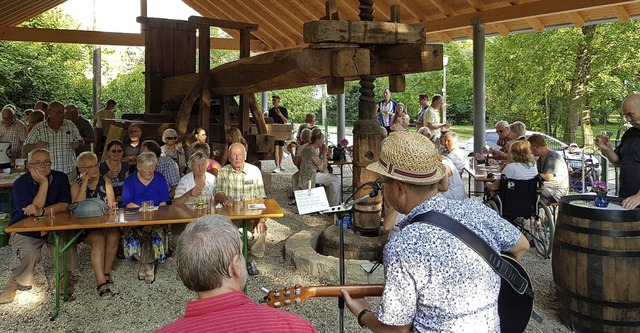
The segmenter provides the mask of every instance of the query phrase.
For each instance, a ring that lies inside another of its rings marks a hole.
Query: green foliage
[[[120,74],[114,79],[103,89],[102,94],[104,101],[111,99],[117,101],[116,113],[119,118],[124,113],[136,113],[140,114],[145,112],[145,88],[144,65],[137,65],[134,70],[128,73]]]
[[[316,86],[309,86],[300,88],[272,91],[271,91],[268,99],[269,103],[271,99],[271,95],[278,95],[281,99],[281,105],[288,109],[289,117],[289,122],[302,123],[307,113],[316,113],[318,121],[321,119],[321,101],[320,97],[321,93],[320,87]],[[259,101],[261,97],[257,96],[257,100]],[[272,107],[270,103],[268,109]]]

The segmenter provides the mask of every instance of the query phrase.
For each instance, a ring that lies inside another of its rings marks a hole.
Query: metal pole
[[[262,93],[261,91],[261,101],[262,111],[263,113],[268,111],[268,99],[267,92],[263,91]]]
[[[346,124],[345,109],[345,94],[339,94],[337,97],[337,141],[339,142],[345,138],[345,128]]]
[[[322,117],[322,121],[324,126],[325,140],[325,145],[328,145],[329,139],[328,123],[326,119],[327,109],[326,111],[326,106],[327,92],[326,85],[323,85],[321,89],[322,89],[321,106]]]
[[[443,56],[443,82],[442,91],[443,103],[441,107],[442,115],[442,123],[446,123],[447,121],[446,107],[447,101],[446,93],[447,77],[446,75],[447,71],[448,59],[450,59],[446,56]]]
[[[473,26],[473,67],[474,109],[473,113],[474,127],[474,153],[481,153],[485,143],[486,113],[485,90],[485,30],[484,25],[474,21]],[[475,182],[474,190],[482,193],[483,189],[483,184],[479,182]]]

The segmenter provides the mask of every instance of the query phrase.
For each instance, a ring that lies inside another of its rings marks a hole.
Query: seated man
[[[71,201],[70,185],[66,174],[51,169],[52,163],[50,154],[47,150],[40,148],[35,148],[28,154],[28,172],[17,179],[14,183],[12,194],[14,209],[10,224],[14,224],[29,216],[50,216],[52,210],[56,213],[66,211]],[[18,264],[11,269],[11,276],[4,290],[0,295],[0,304],[11,303],[15,299],[17,289],[22,286],[26,290],[30,289],[34,279],[34,268],[41,260],[41,248],[47,241],[47,235],[42,236],[40,232],[30,232],[28,233],[11,233],[10,243],[18,258]],[[74,245],[67,250],[68,272],[77,269],[77,255]],[[68,287],[67,292],[72,292]]]
[[[247,153],[243,144],[239,143],[233,143],[229,148],[229,159],[230,163],[222,168],[219,173],[216,182],[216,197],[225,196],[223,203],[224,207],[233,205],[235,201],[252,200],[266,197],[261,171],[255,166],[245,162]],[[259,258],[264,257],[267,227],[266,228],[265,219],[257,219],[250,222],[247,230],[252,232],[254,237],[257,235],[256,240],[250,250],[250,258],[255,257]],[[260,273],[256,266],[254,261],[250,260],[246,265],[250,276],[259,275]]]
[[[170,158],[165,156],[161,156],[161,149],[159,145],[155,141],[151,140],[147,140],[143,142],[139,152],[141,153],[149,151],[154,153],[158,159],[157,169],[156,171],[160,172],[166,179],[169,190],[169,197],[173,199],[175,192],[176,188],[180,180],[180,172],[178,164],[174,160]]]
[[[462,175],[465,165],[465,154],[463,150],[459,148],[457,144],[458,138],[458,134],[452,131],[448,131],[443,134],[443,149],[444,147],[443,155],[453,162],[458,173]]]
[[[497,122],[494,127],[498,135],[498,139],[496,144],[502,148],[498,151],[494,151],[492,154],[494,159],[498,159],[501,160],[506,159],[509,146],[510,142],[511,142],[510,137],[510,124],[506,121],[502,120]]]
[[[198,299],[191,301],[187,304],[185,316],[159,330],[158,332],[268,332],[316,332],[313,326],[307,321],[293,314],[254,303],[242,291],[247,279],[244,257],[242,253],[243,244],[235,226],[228,218],[220,215],[209,215],[200,218],[187,225],[178,242],[176,257],[179,276],[185,286],[196,293]]]
[[[567,165],[563,157],[557,152],[549,149],[542,135],[534,134],[527,139],[531,146],[531,150],[534,156],[538,157],[537,162],[537,168],[540,176],[544,181],[541,196],[544,202],[548,204],[551,203],[559,202],[560,198],[568,193],[569,187],[569,178]]]

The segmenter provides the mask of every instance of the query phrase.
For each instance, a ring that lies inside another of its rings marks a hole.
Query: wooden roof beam
[[[445,1],[441,0],[429,0],[439,11],[447,17],[451,17],[455,15],[456,13],[451,6],[446,3]]]
[[[302,38],[302,34],[298,27],[304,22],[295,15],[290,14],[287,10],[280,9],[276,9],[273,7],[264,5],[262,2],[256,2],[256,9],[264,13],[266,13],[261,16],[267,16],[266,14],[274,19],[270,19],[266,22],[273,22],[274,29],[280,31],[284,31],[288,32],[287,35],[294,36],[296,40],[293,42],[298,45]],[[277,21],[282,23],[279,28],[275,26]],[[281,17],[286,17],[286,19],[281,19]]]
[[[539,32],[543,31],[545,26],[544,25],[538,18],[529,18],[525,20],[531,25],[531,26],[534,31]]]
[[[424,17],[420,17],[419,13],[423,12],[422,11],[416,4],[415,2],[409,1],[400,1],[400,5],[406,9],[405,12],[406,12],[413,16],[416,20],[420,22],[424,21]]]
[[[616,6],[615,8],[619,21],[624,22],[626,22],[630,20],[630,13],[626,10],[624,6]]]
[[[467,3],[474,8],[475,11],[479,12],[484,10],[484,5],[482,1],[480,0],[466,0]]]
[[[263,17],[268,18],[262,22],[261,31],[264,33],[268,33],[273,36],[277,40],[278,32],[283,31],[287,31],[291,29],[282,29],[285,25],[284,21],[277,16],[273,16],[272,12],[264,12],[255,8],[244,1],[238,1],[236,4],[242,12],[254,17]],[[297,45],[298,43],[291,35],[299,34],[299,39],[301,39],[301,36],[299,32],[294,31],[294,32],[290,34],[286,33],[280,35],[280,41],[284,40],[288,41],[289,46],[293,45]],[[287,46],[287,43],[284,44]]]
[[[15,26],[20,24],[38,15],[43,12],[51,9],[65,1],[56,0],[54,1],[42,1],[21,3],[8,9],[3,11],[11,13],[11,16],[2,24],[8,26]]]
[[[496,29],[502,37],[503,36],[508,36],[510,32],[510,30],[506,24],[502,23],[499,23],[495,24]]]
[[[238,22],[235,21],[223,20],[209,17],[193,16],[189,16],[188,21],[198,24],[212,26],[222,28],[227,28],[237,30],[249,30],[254,31],[258,30],[258,24]]]
[[[11,41],[64,43],[75,44],[102,45],[125,46],[145,46],[143,34],[135,33],[127,33],[75,30],[50,29],[38,28],[9,27],[0,28],[0,40]],[[237,39],[225,38],[211,38],[211,49],[235,50],[239,50],[239,43]],[[255,52],[263,52],[265,50],[260,40],[251,40],[251,50]]]
[[[475,22],[486,24],[504,22],[535,17],[552,14],[558,14],[581,10],[593,9],[618,4],[622,5],[637,2],[626,0],[590,0],[586,6],[584,0],[565,0],[561,1],[553,0],[542,0],[538,1],[520,4],[508,7],[497,8],[475,13],[462,14],[457,16],[433,20],[428,23],[429,27],[429,31],[444,31],[453,30],[462,27],[471,25]]]
[[[569,17],[573,25],[580,28],[584,26],[585,22],[585,19],[577,12],[571,12],[570,14],[569,12]]]

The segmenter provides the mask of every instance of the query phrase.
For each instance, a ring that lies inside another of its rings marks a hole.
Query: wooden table
[[[54,259],[56,286],[55,294],[56,298],[55,310],[51,318],[52,321],[58,316],[60,304],[60,294],[59,290],[60,270],[58,257],[63,261],[63,271],[66,271],[66,257],[64,253],[76,240],[84,229],[95,229],[117,227],[129,227],[151,225],[188,223],[199,217],[210,214],[219,214],[227,217],[236,223],[242,221],[243,237],[243,248],[246,259],[248,252],[247,226],[250,220],[262,218],[276,218],[283,217],[284,213],[275,199],[259,199],[234,204],[233,206],[223,207],[219,209],[194,209],[186,205],[177,205],[161,206],[156,211],[131,213],[124,209],[120,209],[116,212],[109,212],[102,216],[90,218],[78,219],[70,212],[59,213],[53,218],[36,219],[35,217],[28,217],[7,228],[6,232],[40,232],[44,234],[49,232],[53,234],[55,246]],[[59,233],[65,231],[77,231],[73,237],[66,242],[61,242]],[[249,204],[264,204],[266,209],[248,209]],[[65,280],[64,287],[66,288],[67,273],[63,275]],[[65,289],[63,293],[66,301],[67,294]]]
[[[0,174],[0,202],[5,202],[9,204],[10,209],[9,214],[11,216],[13,208],[12,201],[11,191],[14,183],[16,179],[25,173],[22,173],[15,172],[7,174],[5,173]]]
[[[486,182],[490,182],[500,178],[501,172],[499,166],[495,165],[486,166],[482,164],[477,163],[475,159],[472,159],[472,165],[465,165],[464,171],[469,174],[468,185],[468,195],[470,198],[472,193],[479,193],[472,190],[471,189],[472,178],[475,181]],[[487,177],[489,173],[493,174],[492,178]]]
[[[329,166],[335,166],[339,167],[340,171],[340,187],[341,201],[344,202],[345,187],[344,184],[344,166],[348,166],[351,167],[353,163],[352,159],[348,159],[344,161],[339,161],[329,160],[328,163]],[[352,184],[348,184],[348,191],[345,192],[351,196]],[[335,173],[335,168],[334,170],[334,175]]]

